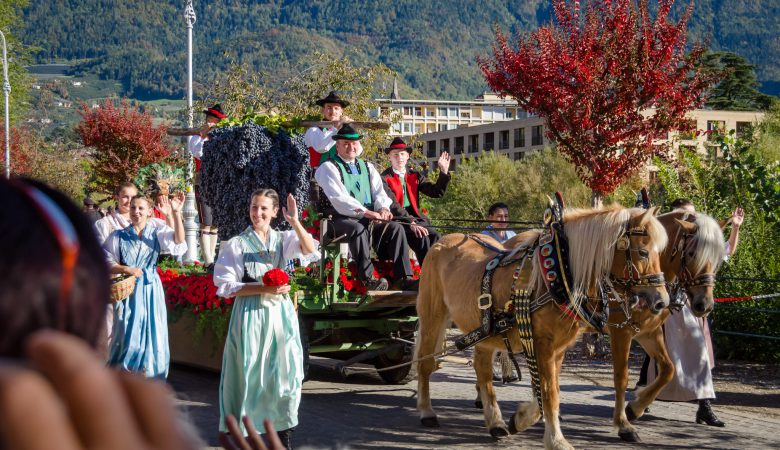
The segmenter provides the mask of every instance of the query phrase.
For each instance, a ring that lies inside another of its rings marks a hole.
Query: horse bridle
[[[663,272],[649,274],[642,276],[633,258],[633,253],[638,253],[640,258],[645,259],[649,258],[649,253],[643,249],[632,248],[630,240],[631,236],[649,236],[648,230],[641,228],[629,228],[628,222],[624,231],[616,242],[616,248],[625,252],[626,265],[624,269],[624,277],[617,277],[611,274],[598,287],[603,309],[609,318],[609,290],[625,316],[625,320],[620,323],[613,323],[607,322],[608,326],[618,328],[631,327],[637,334],[640,330],[638,325],[633,321],[631,311],[639,302],[638,295],[627,295],[627,301],[616,290],[615,285],[619,286],[626,294],[630,294],[633,287],[660,287],[666,285]]]
[[[682,231],[681,241],[673,247],[671,256],[674,257],[679,251],[680,255],[680,267],[677,278],[674,282],[667,283],[667,287],[670,294],[671,301],[669,308],[678,311],[682,308],[684,302],[683,295],[689,288],[702,286],[715,288],[715,273],[706,272],[693,276],[687,266],[686,255],[689,246],[693,246],[696,242],[695,233],[689,233]]]

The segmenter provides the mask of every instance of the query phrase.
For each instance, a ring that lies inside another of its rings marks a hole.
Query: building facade
[[[395,90],[388,99],[377,99],[379,106],[371,115],[377,117],[395,113],[401,119],[391,129],[389,134],[393,137],[400,136],[405,137],[457,129],[459,128],[505,121],[529,117],[524,111],[518,108],[516,101],[511,99],[503,99],[493,93],[485,93],[470,101],[460,101],[399,99]]]
[[[442,152],[449,152],[452,158],[451,168],[455,169],[463,158],[473,157],[484,151],[493,151],[503,154],[514,160],[519,160],[531,152],[555,145],[545,137],[545,124],[543,118],[526,115],[512,120],[473,126],[463,126],[435,132],[428,132],[420,135],[417,143],[422,143],[422,151],[433,167]],[[702,152],[712,149],[718,135],[734,130],[740,135],[752,132],[754,125],[763,119],[764,112],[752,111],[693,110],[687,115],[695,132],[687,133],[674,132],[669,134],[665,142],[672,141],[674,148],[687,147],[696,148]],[[521,110],[520,116],[524,115]]]

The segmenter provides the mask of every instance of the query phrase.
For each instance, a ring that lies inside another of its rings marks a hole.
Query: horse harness
[[[685,303],[686,290],[691,287],[706,286],[715,287],[715,273],[702,273],[695,276],[691,273],[687,266],[687,255],[689,248],[695,245],[697,240],[695,233],[689,233],[682,229],[678,234],[682,233],[681,237],[672,248],[672,258],[680,253],[680,265],[679,274],[676,281],[667,283],[667,288],[671,299],[669,308],[675,311],[679,311]],[[687,219],[687,214],[683,219]]]

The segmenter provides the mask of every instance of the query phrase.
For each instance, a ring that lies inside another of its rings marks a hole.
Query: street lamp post
[[[2,39],[3,61],[3,84],[2,88],[4,96],[4,115],[5,137],[5,177],[10,179],[10,170],[11,166],[10,155],[10,129],[9,106],[9,97],[11,90],[11,86],[8,78],[8,74],[7,65],[8,67],[6,41],[3,31],[0,31],[0,38]]]
[[[191,262],[198,259],[198,242],[197,235],[199,227],[195,221],[195,217],[197,214],[195,197],[192,185],[193,173],[193,159],[191,155],[188,159],[188,187],[183,211],[183,215],[185,232],[185,238],[188,248],[187,252],[184,257],[184,262]],[[187,0],[184,13],[187,29],[187,67],[188,71],[187,86],[187,121],[189,129],[193,127],[193,55],[192,34],[193,26],[196,21],[196,15],[192,4],[192,0]]]

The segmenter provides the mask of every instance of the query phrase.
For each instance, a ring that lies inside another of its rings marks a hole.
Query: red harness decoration
[[[416,215],[420,216],[418,208],[418,188],[419,178],[417,173],[407,171],[405,175],[405,180],[409,201],[412,208]],[[385,179],[388,185],[395,195],[397,202],[403,207],[404,199],[403,185],[398,174],[393,173],[393,175]]]

